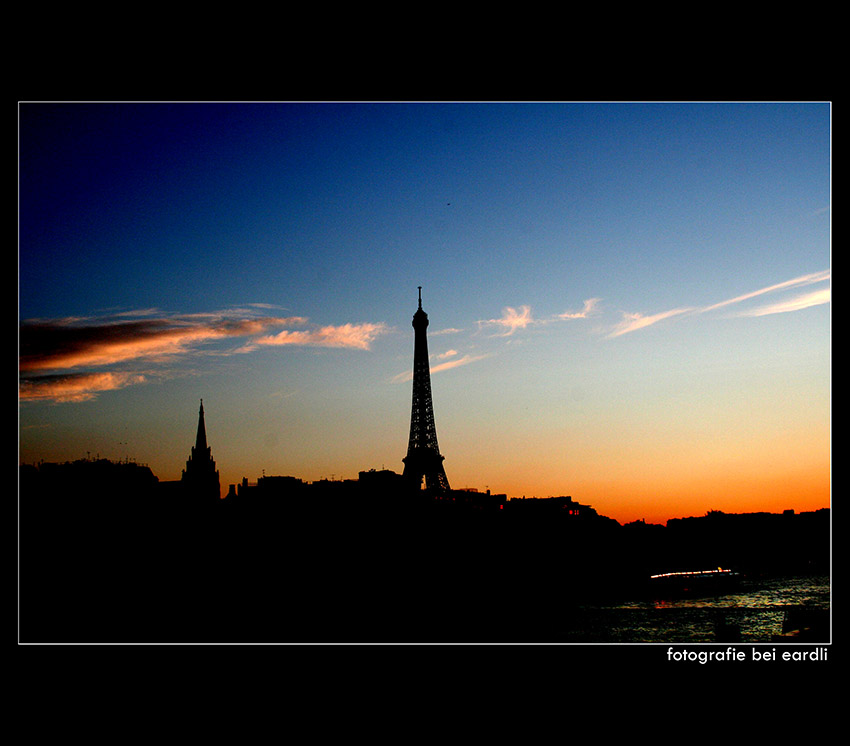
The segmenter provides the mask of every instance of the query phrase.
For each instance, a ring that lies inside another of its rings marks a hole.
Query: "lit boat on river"
[[[741,574],[732,570],[719,567],[711,570],[683,571],[668,572],[651,575],[649,579],[649,586],[652,593],[694,595],[724,593],[734,589],[742,578]]]

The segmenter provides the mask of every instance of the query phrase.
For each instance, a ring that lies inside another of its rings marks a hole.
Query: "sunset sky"
[[[19,105],[19,459],[23,464],[98,456],[146,463],[161,480],[178,480],[195,438],[199,401],[203,398],[208,438],[225,493],[229,484],[265,475],[350,479],[370,468],[402,471],[408,436],[417,285],[430,321],[428,336],[437,434],[449,483],[521,497],[565,495],[623,523],[723,512],[810,510],[830,506],[831,398],[831,109],[829,103],[411,103],[23,103]]]

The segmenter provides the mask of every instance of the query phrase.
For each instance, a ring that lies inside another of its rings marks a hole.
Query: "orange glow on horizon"
[[[831,480],[829,463],[764,474],[727,471],[696,473],[691,477],[681,473],[667,480],[647,478],[646,474],[629,477],[569,478],[562,476],[543,480],[540,475],[487,475],[487,471],[462,469],[447,458],[447,472],[452,488],[476,488],[483,493],[488,489],[494,494],[506,494],[509,499],[569,496],[578,503],[590,506],[600,515],[615,519],[621,524],[640,520],[663,525],[671,518],[700,517],[713,510],[729,513],[781,513],[786,510],[808,512],[831,507]],[[287,474],[312,482],[321,478],[358,479],[358,472],[316,473],[286,469]],[[261,474],[252,472],[235,476],[229,469],[221,474],[222,496],[227,495],[228,484],[238,484],[244,475],[253,484]],[[401,464],[386,464],[385,468],[401,473]]]
[[[675,470],[665,463],[621,464],[606,470],[596,465],[584,470],[579,466],[567,473],[564,469],[558,472],[539,462],[525,474],[511,473],[509,464],[500,468],[484,468],[478,473],[490,475],[479,488],[507,494],[508,498],[570,496],[577,502],[592,507],[600,514],[614,519],[622,524],[638,520],[664,525],[668,519],[703,515],[711,510],[733,513],[769,512],[780,513],[790,509],[801,513],[831,506],[831,469],[828,455],[821,460],[808,453],[804,462],[784,466],[774,461],[734,462],[703,464],[693,460],[685,461]],[[483,481],[467,470],[460,472],[447,458],[446,467],[452,484],[474,485]]]
[[[578,502],[590,505],[600,513],[624,523],[639,520],[663,524],[669,519],[703,515],[712,509],[728,513],[752,513],[759,512],[780,513],[788,509],[804,512],[830,507],[831,486],[828,466],[822,469],[812,469],[767,476],[718,474],[689,480],[664,483],[641,483],[613,482],[597,484],[585,483],[580,492],[573,491],[572,497]]]

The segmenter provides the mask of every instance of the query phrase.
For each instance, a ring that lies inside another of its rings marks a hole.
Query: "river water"
[[[636,599],[607,604],[586,605],[575,610],[565,625],[564,642],[619,643],[711,643],[724,641],[717,631],[724,629],[723,625],[734,625],[741,643],[775,642],[774,635],[781,635],[786,609],[799,607],[830,609],[830,585],[828,576],[816,576],[746,580],[733,593],[699,598],[659,599]]]

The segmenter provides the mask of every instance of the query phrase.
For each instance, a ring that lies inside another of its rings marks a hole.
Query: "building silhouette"
[[[215,462],[211,455],[211,448],[207,443],[203,403],[201,398],[196,439],[196,444],[192,447],[190,457],[182,473],[181,482],[184,489],[190,496],[203,500],[216,500],[221,499],[219,475]]]
[[[424,488],[433,493],[447,493],[450,489],[443,465],[444,457],[439,453],[433,410],[426,330],[429,323],[427,314],[422,310],[421,285],[419,291],[419,306],[413,317],[412,324],[415,332],[414,349],[412,403],[410,433],[407,455],[403,460],[405,465],[403,475],[409,485],[418,489]]]

